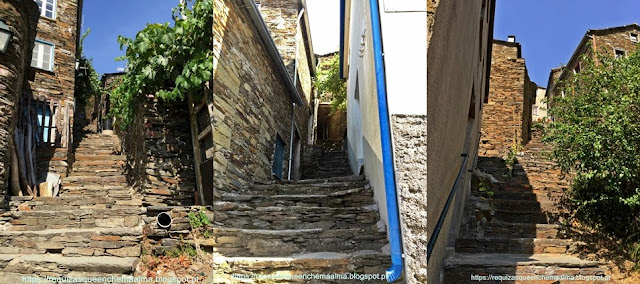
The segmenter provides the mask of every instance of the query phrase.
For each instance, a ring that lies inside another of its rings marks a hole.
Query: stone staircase
[[[385,226],[379,219],[378,209],[373,199],[373,192],[364,176],[347,176],[325,179],[313,179],[296,181],[277,181],[254,184],[248,188],[239,192],[223,194],[222,199],[214,204],[216,226],[212,234],[216,238],[210,244],[215,252],[214,261],[219,269],[214,283],[362,283],[354,279],[343,280],[243,279],[233,278],[233,274],[248,276],[252,274],[267,275],[288,275],[318,273],[330,274],[334,273],[383,274],[390,265],[390,260]],[[372,283],[386,283],[386,281],[372,281]]]
[[[564,210],[558,205],[564,191],[569,189],[569,182],[561,177],[560,170],[554,168],[555,164],[547,160],[543,153],[551,149],[539,141],[539,136],[535,136],[518,156],[512,176],[508,176],[504,160],[500,158],[479,157],[478,168],[484,172],[490,174],[499,181],[493,190],[495,194],[490,201],[478,189],[477,183],[472,186],[472,192],[466,205],[464,215],[467,219],[463,221],[453,254],[445,261],[443,283],[474,283],[470,276],[475,275],[559,276],[564,275],[571,276],[580,275],[585,276],[610,275],[603,262],[584,260],[572,255],[581,244],[568,238],[561,224]],[[539,279],[523,281],[485,281],[482,283],[608,283],[604,281],[580,281]]]
[[[313,179],[339,177],[344,176],[348,176],[353,174],[351,170],[347,154],[343,148],[343,141],[338,141],[325,140],[316,142],[316,145],[306,146],[310,148],[305,150],[306,157],[304,159],[302,170],[302,179]]]
[[[121,143],[116,135],[85,134],[75,146],[75,159],[68,177],[62,178],[62,189],[57,197],[12,197],[9,203],[9,210],[0,215],[6,225],[0,227],[0,283],[15,274],[44,277],[49,276],[81,276],[130,275],[138,261],[141,251],[143,221],[141,215],[146,209],[140,208],[141,200],[135,197],[128,185],[124,172],[124,156],[113,153]]]

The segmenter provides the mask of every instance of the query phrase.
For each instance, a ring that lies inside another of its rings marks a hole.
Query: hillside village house
[[[581,68],[580,61],[580,57],[586,54],[597,61],[597,53],[604,52],[604,56],[611,56],[616,58],[627,55],[636,50],[640,34],[640,26],[635,23],[623,26],[599,29],[588,29],[565,66],[553,69],[551,71],[546,94],[547,100],[552,101],[553,96],[562,96],[566,95],[562,89],[562,85],[561,81],[569,80],[572,74],[579,72]]]
[[[24,143],[24,147],[17,145],[23,151],[18,151],[27,169],[22,171],[25,179],[21,182],[23,188],[28,186],[31,190],[35,191],[38,183],[44,181],[48,172],[64,177],[68,168],[68,160],[69,148],[73,140],[72,133],[72,128],[74,117],[74,86],[77,63],[78,49],[82,0],[44,0],[37,2],[40,17],[37,23],[37,31],[31,56],[30,67],[25,71],[29,77],[28,86],[20,96],[19,110],[15,118],[18,123],[16,127],[16,139]],[[27,145],[34,145],[36,149],[28,149]]]
[[[251,0],[241,4],[219,3],[214,10],[214,77],[213,81],[214,105],[213,128],[215,149],[214,168],[214,187],[218,190],[226,191],[256,180],[270,180],[272,176],[282,180],[295,179],[299,176],[302,147],[313,140],[314,92],[311,83],[311,78],[315,73],[315,59],[311,45],[308,21],[303,1],[286,1],[262,1],[256,6]],[[239,12],[248,13],[250,26],[237,22]],[[245,7],[242,11],[224,7],[228,5],[241,5]],[[229,31],[241,26],[242,34]],[[236,49],[229,48],[237,43]]]
[[[428,276],[426,283],[440,283],[445,259],[450,253],[457,237],[460,222],[463,217],[463,209],[471,190],[471,173],[476,167],[484,103],[491,99],[489,91],[489,83],[491,68],[494,13],[496,1],[476,1],[472,4],[459,5],[457,1],[436,1],[428,0],[427,5],[428,16],[427,27],[428,31],[427,52],[427,118],[428,122],[427,141],[427,207],[426,230],[422,233],[428,236],[427,252]],[[463,281],[469,281],[468,277]]]
[[[532,107],[536,98],[537,85],[529,79],[525,61],[522,57],[521,44],[515,41],[515,36],[510,36],[507,41],[493,39],[489,97],[483,108],[483,117],[479,147],[479,155],[489,157],[506,157],[514,144],[525,145],[531,139]]]
[[[366,175],[374,192],[374,197],[380,209],[380,216],[387,226],[390,245],[392,266],[387,269],[387,274],[393,281],[403,274],[407,283],[426,283],[426,236],[427,220],[426,216],[427,176],[426,168],[427,158],[427,86],[426,82],[427,34],[425,23],[427,19],[427,7],[425,1],[375,1],[343,0],[341,4],[341,31],[340,50],[341,74],[347,81],[347,151],[352,172]]]
[[[548,109],[547,110],[546,93],[546,88],[539,86],[537,86],[535,101],[532,107],[532,120],[534,123],[538,121],[542,121],[548,119],[547,117],[547,113]]]

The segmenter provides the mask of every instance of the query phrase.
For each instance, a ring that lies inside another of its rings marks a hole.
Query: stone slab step
[[[256,192],[224,193],[222,196],[222,201],[244,203],[251,207],[270,206],[311,206],[334,207],[342,207],[367,206],[373,204],[373,191],[369,188],[361,188],[355,188],[343,190],[338,190],[330,192],[307,193],[301,192],[289,192],[289,194],[263,194]]]
[[[69,229],[55,229],[39,231],[0,231],[0,254],[36,254],[57,253],[66,256],[104,256],[135,257],[140,256],[141,248],[140,243],[142,240],[142,225],[134,228],[117,228]]]
[[[0,257],[0,262],[7,262],[6,266],[3,268],[3,272],[9,272],[36,275],[41,275],[49,272],[60,273],[68,273],[73,271],[92,272],[107,273],[124,274],[131,273],[139,261],[137,257],[124,257],[102,256],[80,257],[69,257],[53,254],[49,254],[44,257],[40,254],[2,254]]]
[[[3,217],[10,217],[12,220],[8,222],[12,225],[7,230],[14,231],[34,231],[50,229],[75,228],[96,228],[137,227],[141,221],[140,215],[145,213],[145,208],[137,208],[94,209],[70,210],[40,211],[9,211],[2,214]]]
[[[507,210],[497,209],[494,214],[494,218],[501,221],[511,223],[522,223],[545,224],[554,223],[554,221],[557,221],[559,217],[555,213],[538,211],[525,211]]]
[[[85,184],[100,183],[104,184],[107,183],[126,183],[127,181],[126,176],[122,175],[118,176],[109,176],[103,177],[95,175],[72,175],[63,179],[63,184],[76,183]]]
[[[265,229],[298,229],[311,228],[334,229],[363,228],[371,228],[375,227],[379,217],[378,207],[374,204],[361,207],[333,207],[299,206],[284,205],[260,207],[253,208],[242,203],[222,202],[216,202],[213,209],[216,210],[215,221],[220,223],[227,227]]]
[[[248,283],[231,277],[225,278],[219,277],[230,276],[234,273],[246,275],[255,274],[267,275],[272,274],[300,275],[309,273],[324,274],[333,274],[352,273],[356,271],[360,274],[377,274],[384,275],[384,271],[390,266],[390,255],[376,251],[358,251],[351,253],[320,252],[312,253],[291,255],[286,257],[226,257],[219,255],[214,255],[214,263],[220,267],[225,267],[224,274],[215,279],[214,277],[214,283]],[[322,280],[314,282],[307,280],[281,279],[270,279],[267,283],[362,283],[362,280]],[[365,282],[370,283],[387,283],[386,280],[373,280]]]
[[[550,201],[519,200],[497,199],[492,200],[494,206],[498,209],[508,210],[523,211],[537,211],[554,212],[558,212],[559,210],[555,203]]]
[[[563,254],[510,254],[490,253],[486,254],[472,253],[456,253],[444,262],[444,278],[443,283],[448,284],[471,283],[478,283],[478,280],[471,280],[471,275],[479,275],[486,276],[490,275],[547,276],[575,276],[577,275],[588,276],[606,275],[606,270],[599,266],[604,263],[593,261],[583,260],[574,256]],[[492,281],[488,280],[481,283],[561,283],[565,284],[574,283],[609,283],[604,281],[548,280],[501,281],[497,280]]]
[[[562,234],[560,225],[550,224],[536,224],[514,223],[509,223],[487,222],[482,227],[477,230],[465,232],[466,237],[481,237],[479,236],[494,238],[549,238],[547,239],[561,238]]]
[[[285,256],[298,253],[319,252],[327,251],[336,252],[351,252],[359,250],[371,250],[378,251],[388,244],[385,232],[360,229],[335,229],[330,230],[316,229],[281,230],[259,230],[224,228],[214,228],[210,233],[213,237],[208,245],[214,247],[214,251],[227,255],[240,256]]]
[[[579,243],[571,240],[563,239],[528,238],[490,238],[486,237],[470,238],[461,237],[457,239],[456,246],[456,252],[465,253],[488,253],[525,254],[533,254],[552,253],[559,254],[572,252]]]
[[[89,161],[103,160],[120,161],[124,161],[126,160],[126,156],[122,155],[100,154],[95,153],[91,154],[80,154],[76,153],[75,156],[75,160],[78,161],[86,160]]]

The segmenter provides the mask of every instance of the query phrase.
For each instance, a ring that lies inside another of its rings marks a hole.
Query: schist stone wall
[[[13,33],[13,37],[6,51],[0,54],[0,172],[0,206],[3,202],[6,191],[7,193],[11,154],[9,150],[13,149],[12,144],[14,130],[16,125],[15,114],[19,100],[23,91],[23,87],[30,62],[39,14],[37,5],[32,1],[7,0],[0,2],[0,18],[4,19]]]
[[[483,110],[479,156],[505,157],[514,143],[525,144],[530,140],[531,118],[531,108],[535,99],[536,85],[529,79],[524,59],[520,57],[520,44],[494,40],[492,52],[492,59],[488,102],[484,106]]]
[[[30,92],[33,98],[56,102],[62,113],[68,111],[68,126],[64,125],[65,115],[60,115],[57,122],[59,134],[63,132],[62,127],[68,127],[69,141],[73,141],[72,130],[74,119],[74,100],[75,66],[77,43],[78,0],[56,0],[56,10],[54,18],[40,17],[37,28],[36,40],[46,42],[54,45],[54,58],[52,71],[35,68],[35,79],[30,82]],[[65,176],[69,166],[66,161],[68,149],[52,151],[39,149],[36,151],[38,162],[38,172],[50,171]]]
[[[261,39],[246,11],[246,8],[240,8],[234,0],[214,0],[213,49],[214,53],[213,96],[214,113],[213,124],[214,154],[214,189],[224,192],[232,191],[254,180],[271,180],[271,171],[277,135],[284,141],[286,153],[283,158],[284,172],[287,173],[292,106],[291,99],[283,78],[279,76],[273,61],[268,55]],[[298,128],[306,128],[306,124],[297,121]]]
[[[405,276],[409,283],[427,283],[426,258],[425,248],[428,242],[427,217],[427,121],[426,115],[392,115],[392,121],[394,144],[394,156],[399,194],[399,200],[400,217],[403,235],[403,242],[408,275]]]
[[[194,158],[191,134],[189,127],[185,127],[190,124],[187,102],[165,102],[156,98],[147,100],[144,107],[145,111],[144,118],[145,148],[147,153],[146,168],[146,181],[143,186],[143,204],[157,206],[165,205],[176,206],[195,205],[196,183],[194,165]]]

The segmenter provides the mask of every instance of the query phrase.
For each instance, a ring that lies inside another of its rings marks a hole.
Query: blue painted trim
[[[391,128],[389,119],[388,104],[387,100],[385,70],[383,59],[382,40],[378,0],[369,0],[372,31],[373,48],[378,106],[378,111],[380,123],[383,168],[384,176],[386,201],[389,230],[389,237],[391,252],[391,260],[392,264],[390,268],[386,270],[387,281],[392,282],[398,279],[402,275],[403,269],[403,264],[400,228],[399,223],[399,212],[398,208],[393,159],[393,153],[391,137]]]
[[[344,48],[344,44],[345,22],[345,1],[347,0],[340,0],[340,39],[339,58],[340,70],[339,72],[340,78],[345,78],[343,70]]]

